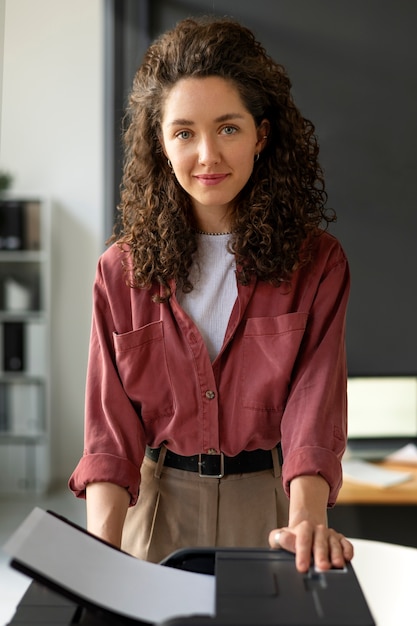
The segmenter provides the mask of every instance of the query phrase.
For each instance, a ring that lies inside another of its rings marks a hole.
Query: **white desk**
[[[416,580],[417,568],[417,549],[390,544],[358,539],[351,539],[355,549],[354,567],[377,626],[417,626]],[[6,615],[9,620],[13,616],[19,598],[13,596],[2,599],[0,618]],[[10,569],[10,578],[21,577],[22,589],[22,596],[30,580]],[[1,575],[6,575],[5,567]],[[1,626],[5,623],[0,619]]]
[[[352,562],[358,578],[377,626],[417,626],[417,606],[416,599],[417,549],[397,545],[358,539],[351,539],[355,549],[355,556]]]
[[[31,579],[27,577],[15,570],[11,569],[8,563],[8,557],[4,556],[0,548],[0,626],[5,626],[12,618],[19,602],[30,584]]]

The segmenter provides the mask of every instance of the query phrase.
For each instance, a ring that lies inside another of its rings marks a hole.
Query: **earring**
[[[254,161],[255,163],[259,160],[260,156],[260,153],[256,153],[254,157]]]
[[[168,158],[167,161],[167,163],[170,169],[173,171],[173,167],[171,162]]]

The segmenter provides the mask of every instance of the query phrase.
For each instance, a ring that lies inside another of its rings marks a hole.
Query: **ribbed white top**
[[[192,293],[184,294],[181,290],[177,293],[180,304],[198,327],[207,347],[212,362],[219,352],[223,343],[225,333],[232,309],[237,296],[237,287],[235,273],[235,257],[227,251],[227,244],[231,235],[214,235],[198,234],[198,251],[190,275],[190,279],[194,287]]]

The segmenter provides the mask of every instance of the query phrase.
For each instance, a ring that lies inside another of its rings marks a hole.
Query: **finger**
[[[317,569],[324,571],[330,569],[333,565],[336,567],[343,567],[344,561],[341,549],[340,542],[336,539],[335,534],[324,525],[320,525],[315,528],[313,551],[314,564]]]
[[[280,534],[281,530],[279,529],[275,529],[269,533],[268,540],[269,546],[274,549],[276,549],[280,547],[279,538],[280,540]]]
[[[274,549],[281,549],[282,547],[281,541],[283,540],[284,529],[282,528],[280,529],[276,529],[270,532],[268,540],[269,542],[270,547]]]
[[[295,552],[295,540],[293,534],[285,528],[276,529],[269,534],[269,544],[271,548],[278,549],[284,549],[291,552]]]
[[[316,530],[314,550],[314,558],[315,566],[319,569],[326,570],[331,567],[338,568],[343,568],[345,564],[353,558],[353,546],[343,535],[325,527],[318,527]]]
[[[307,572],[310,566],[312,553],[314,534],[312,526],[306,522],[302,522],[299,526],[299,531],[297,534],[295,543],[296,565],[297,570],[301,572]]]
[[[354,555],[354,547],[352,544],[346,537],[342,536],[341,541],[344,557],[346,561],[351,561]]]
[[[353,546],[343,535],[336,533],[331,542],[331,550],[330,554],[333,567],[344,567],[346,562],[352,560],[354,551]]]

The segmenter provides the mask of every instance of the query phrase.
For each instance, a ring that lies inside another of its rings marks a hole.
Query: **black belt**
[[[167,449],[164,461],[165,466],[177,469],[199,473],[201,477],[206,477],[220,478],[228,474],[232,474],[247,473],[261,471],[273,468],[273,462],[272,451],[259,449],[252,451],[244,451],[233,457],[226,456],[222,453],[216,454],[201,454],[190,456],[181,456]],[[146,456],[157,463],[160,454],[161,448],[151,448],[146,446]],[[282,465],[282,457],[280,444],[277,445],[280,465]]]

